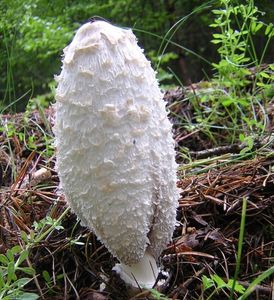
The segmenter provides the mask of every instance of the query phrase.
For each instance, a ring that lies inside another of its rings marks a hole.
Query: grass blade
[[[237,257],[235,274],[234,275],[233,282],[230,294],[230,296],[229,300],[233,300],[233,295],[240,268],[240,265],[242,253],[243,243],[245,226],[246,214],[247,203],[247,199],[245,198],[243,198],[242,211],[241,218],[240,229],[238,245]]]
[[[256,278],[255,278],[252,282],[248,287],[242,296],[240,296],[238,300],[243,300],[247,298],[254,290],[259,283],[265,279],[270,276],[274,273],[274,266],[271,267],[262,273]]]

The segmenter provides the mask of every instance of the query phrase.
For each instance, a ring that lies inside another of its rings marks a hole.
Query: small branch
[[[228,153],[238,153],[246,146],[243,144],[232,144],[232,145],[216,147],[217,148],[213,148],[200,151],[195,151],[197,152],[191,151],[190,154],[191,156],[196,159],[200,159],[209,157],[222,155]]]

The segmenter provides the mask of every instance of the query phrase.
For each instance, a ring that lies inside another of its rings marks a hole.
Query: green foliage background
[[[218,7],[218,1],[158,0],[160,1],[148,0],[58,0],[54,1],[40,0],[1,0],[0,5],[0,68],[1,72],[0,83],[0,110],[13,103],[10,107],[14,110],[24,110],[27,101],[31,98],[43,95],[41,99],[46,103],[52,100],[53,75],[60,72],[62,49],[68,44],[77,28],[93,16],[100,16],[120,26],[131,27],[139,39],[139,43],[148,54],[151,50],[156,57],[162,40],[150,34],[155,34],[163,37],[170,28],[181,19],[185,17],[184,21],[173,37],[173,41],[193,51],[211,62],[218,61],[216,46],[210,43],[212,30],[209,26],[214,17],[211,12],[214,7]],[[210,75],[211,66],[194,56],[175,46],[169,46],[165,51],[177,53],[178,57],[183,56],[186,62],[187,75],[193,83],[199,80]],[[265,22],[269,22],[273,17],[273,1],[267,0],[261,0],[254,3],[265,12]],[[184,83],[185,79],[181,75],[178,68],[178,61],[172,60],[169,65]],[[256,42],[256,47],[260,52],[264,45],[264,39],[259,37]],[[266,61],[271,59],[274,55],[270,49],[266,56]],[[198,9],[197,13],[191,14],[203,5],[203,9]]]

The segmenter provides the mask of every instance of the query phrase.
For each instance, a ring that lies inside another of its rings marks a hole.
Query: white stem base
[[[137,263],[131,266],[126,265],[122,263],[114,266],[113,270],[117,272],[122,280],[127,284],[133,287],[139,287],[148,289],[153,287],[157,278],[159,271],[157,267],[156,260],[151,254],[146,251],[144,257]]]

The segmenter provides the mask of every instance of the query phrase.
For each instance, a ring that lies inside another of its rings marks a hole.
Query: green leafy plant
[[[55,230],[60,230],[64,228],[60,225],[62,220],[69,210],[68,207],[57,220],[53,219],[49,216],[38,222],[34,222],[34,229],[28,235],[23,231],[21,232],[22,244],[21,246],[17,245],[7,250],[6,254],[0,254],[0,300],[7,300],[16,299],[21,300],[25,299],[32,300],[40,298],[37,294],[26,292],[23,290],[26,285],[34,279],[35,271],[28,262],[30,249],[45,238]],[[47,285],[50,286],[51,281],[49,275],[44,272],[43,275]],[[25,277],[21,274],[32,276],[33,277]],[[60,279],[61,275],[57,277]]]
[[[246,197],[243,200],[242,209],[240,229],[238,244],[237,256],[235,273],[233,279],[230,279],[226,282],[216,274],[210,276],[210,278],[204,275],[202,277],[202,284],[203,292],[209,289],[214,289],[212,293],[206,298],[209,300],[216,294],[221,290],[226,289],[230,291],[230,295],[229,298],[230,300],[234,299],[234,292],[242,295],[237,299],[242,300],[247,298],[254,290],[257,284],[258,284],[265,279],[270,276],[274,273],[274,268],[273,266],[268,269],[260,274],[259,276],[254,279],[247,289],[242,286],[237,280],[239,274],[240,268],[240,263],[242,255],[242,250],[244,242],[244,236],[246,215],[247,201]]]
[[[34,222],[33,226],[35,230],[31,230],[30,234],[27,235],[23,230],[21,233],[22,240],[25,242],[25,248],[28,249],[32,247],[34,245],[40,242],[55,230],[60,230],[64,228],[61,226],[61,222],[68,212],[70,208],[66,208],[63,213],[62,213],[58,219],[53,219],[49,216],[43,219],[38,222]]]
[[[190,100],[193,104],[197,118],[197,127],[202,130],[217,144],[217,136],[220,137],[220,131],[227,132],[221,136],[228,142],[232,143],[239,140],[247,144],[242,153],[252,150],[255,140],[260,138],[265,132],[267,123],[266,108],[270,98],[266,96],[272,93],[274,76],[273,72],[274,64],[262,65],[263,60],[267,49],[274,34],[274,28],[272,24],[264,24],[259,18],[262,14],[254,4],[254,1],[248,1],[244,4],[234,5],[235,1],[231,0],[220,0],[221,8],[212,10],[215,17],[214,21],[210,26],[220,32],[213,34],[213,38],[211,42],[216,45],[220,58],[219,62],[212,64],[215,72],[213,80],[209,83],[209,87],[200,90],[198,94],[190,96]],[[256,52],[254,44],[254,37],[258,32],[264,30],[264,35],[266,40],[265,47],[260,55]]]
[[[166,296],[154,289],[150,289],[151,296],[156,300],[167,300],[170,299],[166,297]]]
[[[29,100],[26,110],[23,115],[23,122],[19,124],[8,118],[4,120],[0,116],[0,131],[5,133],[7,146],[9,147],[9,151],[11,156],[13,155],[11,140],[14,138],[18,138],[19,141],[24,143],[24,146],[31,151],[35,150],[38,154],[39,153],[43,152],[43,156],[48,157],[52,157],[54,153],[53,136],[50,123],[45,113],[45,102],[44,104],[40,102],[38,97]],[[35,118],[32,117],[33,112],[38,111],[41,121],[39,125]],[[37,129],[33,135],[33,126]],[[15,170],[13,170],[15,175]]]
[[[214,288],[214,290],[207,299],[208,300],[209,300],[216,294],[221,290],[225,289],[232,290],[233,285],[234,285],[234,289],[237,293],[242,294],[244,293],[245,289],[243,286],[236,281],[236,283],[233,279],[228,280],[228,282],[226,282],[216,274],[212,275],[211,274],[209,279],[207,276],[203,275],[202,278],[203,289],[204,291],[208,289]]]
[[[54,280],[51,275],[50,275],[48,271],[44,270],[42,273],[42,276],[45,282],[48,289],[48,292],[52,294],[56,293],[54,291],[54,285],[57,283],[54,283],[55,281],[60,280],[64,278],[64,274],[59,274],[55,275],[55,276]]]
[[[53,227],[54,230],[59,230],[64,229],[64,227],[60,225],[60,222],[56,222],[56,220],[51,218],[50,216],[46,216],[46,217],[38,222],[34,221],[33,226],[35,231],[37,232],[41,232],[46,228],[44,227],[49,226]]]
[[[271,276],[274,272],[274,266],[272,266],[257,277],[256,277],[248,287],[248,288],[243,287],[238,281],[233,279],[229,279],[228,282],[226,282],[216,274],[212,275],[210,275],[210,278],[204,275],[202,277],[202,284],[203,292],[209,289],[214,289],[213,292],[205,299],[209,300],[216,294],[221,290],[226,289],[231,291],[231,295],[233,294],[234,291],[241,295],[242,296],[239,296],[238,300],[242,300],[247,299],[248,296],[253,292],[256,287],[256,285],[260,284],[263,280]],[[232,295],[230,299],[233,299]]]
[[[230,299],[234,299],[233,298],[234,291],[240,294],[242,294],[245,292],[245,288],[240,284],[237,281],[238,274],[240,269],[240,264],[242,253],[242,249],[244,241],[244,234],[246,215],[246,211],[247,201],[244,197],[243,202],[241,220],[239,237],[238,246],[236,266],[235,274],[233,279],[230,279],[226,282],[216,274],[212,275],[210,275],[210,278],[204,275],[202,276],[203,290],[204,291],[208,289],[214,288],[213,292],[210,295],[207,299],[208,300],[209,300],[217,293],[221,290],[226,289],[230,290]]]
[[[7,250],[6,255],[0,253],[0,299],[6,300],[11,299],[19,299],[17,300],[30,299],[32,300],[40,298],[37,294],[22,291],[25,285],[29,283],[34,278],[26,277],[22,276],[21,274],[29,275],[33,277],[35,272],[32,268],[25,265],[25,263],[28,257],[29,253],[27,249],[23,249],[18,245]]]

